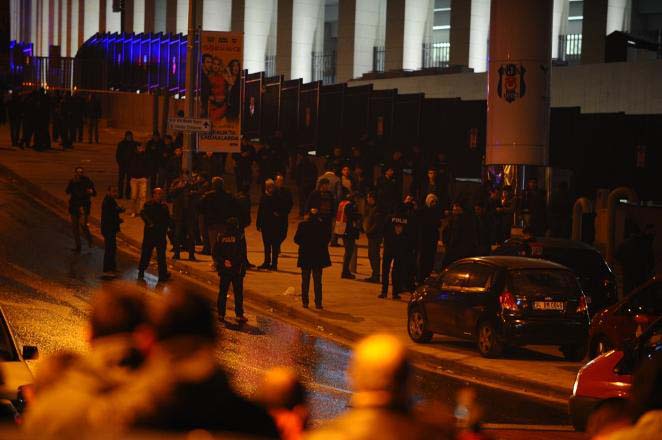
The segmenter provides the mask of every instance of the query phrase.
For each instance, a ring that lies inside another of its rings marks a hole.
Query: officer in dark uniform
[[[222,323],[225,319],[225,315],[228,291],[231,283],[233,288],[235,304],[235,312],[237,321],[241,323],[246,322],[247,318],[244,315],[243,304],[243,281],[246,271],[246,266],[247,254],[246,245],[237,218],[233,217],[226,220],[225,227],[218,237],[215,245],[212,251],[212,255],[220,278],[219,283],[218,309],[219,319]]]
[[[409,224],[411,220],[408,215],[400,209],[400,211],[388,217],[385,225],[384,236],[384,246],[382,266],[382,291],[378,298],[386,298],[387,296],[390,274],[392,279],[392,299],[399,299],[404,285],[407,281],[406,279],[409,261],[412,254],[415,241],[411,233]]]
[[[91,179],[84,175],[84,171],[82,167],[76,167],[74,176],[69,182],[65,190],[66,194],[70,195],[69,206],[69,211],[72,223],[72,228],[76,246],[74,250],[77,252],[81,252],[80,230],[82,229],[91,248],[92,246],[92,237],[88,227],[88,220],[90,212],[91,202],[91,197],[96,196],[96,191],[93,183]]]
[[[168,228],[171,222],[170,215],[168,207],[164,201],[164,191],[160,188],[155,188],[152,193],[152,199],[145,203],[140,215],[145,223],[138,278],[143,280],[145,270],[148,266],[154,249],[156,247],[158,267],[159,282],[165,282],[171,277],[167,270],[166,257],[166,237]]]

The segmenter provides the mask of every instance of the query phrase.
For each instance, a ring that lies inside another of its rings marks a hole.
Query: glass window
[[[442,277],[441,288],[451,290],[458,290],[465,286],[469,278],[472,264],[467,264],[465,263],[450,267]]]
[[[434,8],[435,10],[442,9],[450,9],[451,7],[451,0],[435,0],[434,4]]]
[[[493,279],[494,269],[488,266],[481,264],[473,264],[470,270],[470,276],[468,281],[466,284],[467,291],[474,292],[484,292],[489,290]]]
[[[511,288],[515,294],[521,295],[540,294],[556,294],[572,296],[577,296],[580,291],[578,283],[574,273],[565,270],[545,269],[527,269],[523,270],[514,270],[510,272],[511,280]]]
[[[441,28],[450,27],[450,12],[435,12],[434,15],[434,19],[433,26],[437,29],[441,27]]]
[[[8,332],[5,326],[5,323],[0,321],[0,361],[13,361],[17,360],[15,351]]]
[[[569,18],[574,17],[583,17],[583,1],[570,1],[569,4],[568,16]]]

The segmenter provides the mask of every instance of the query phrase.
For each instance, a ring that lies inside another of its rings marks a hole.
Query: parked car
[[[581,360],[585,355],[589,322],[586,299],[574,273],[564,266],[545,260],[520,257],[488,256],[463,259],[452,264],[440,274],[429,278],[414,292],[408,306],[408,332],[412,340],[421,343],[430,341],[434,333],[475,340],[482,356],[489,357],[499,356],[505,347],[530,344],[545,345],[558,345],[566,358],[575,361]]]
[[[579,278],[584,294],[588,297],[590,317],[599,311],[617,302],[618,298],[617,293],[615,276],[607,263],[598,250],[583,242],[564,239],[544,237],[536,237],[532,239],[527,239],[520,237],[513,237],[502,244],[493,251],[493,255],[501,255],[522,256],[546,259],[563,265],[573,270]]]
[[[33,376],[25,361],[38,358],[38,349],[33,346],[23,346],[21,353],[17,348],[14,338],[5,316],[4,311],[0,307],[0,413],[4,419],[16,416],[23,411],[25,403],[22,394],[23,388],[32,384],[33,380]]]
[[[662,318],[659,318],[646,329],[639,337],[617,350],[611,350],[599,356],[588,363],[578,372],[569,403],[569,410],[573,425],[578,430],[584,430],[589,416],[602,402],[613,399],[625,399],[629,398],[632,382],[632,374],[642,362],[651,357],[653,353],[662,351]]]
[[[621,349],[627,341],[632,341],[638,336],[654,321],[662,315],[662,277],[656,276],[632,292],[621,301],[603,310],[594,316],[589,329],[589,356],[593,358],[612,349]]]

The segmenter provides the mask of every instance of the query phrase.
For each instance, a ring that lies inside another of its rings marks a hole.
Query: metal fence
[[[373,65],[372,72],[384,72],[385,68],[385,49],[383,46],[379,47],[380,46],[373,46]]]
[[[559,35],[558,56],[559,61],[567,62],[569,64],[574,64],[579,63],[581,57],[582,47],[582,34],[569,34],[567,35]]]
[[[265,76],[267,77],[271,77],[276,75],[276,56],[274,55],[265,55]]]
[[[66,57],[54,58],[36,56],[26,57],[25,64],[17,65],[13,66],[14,73],[19,76],[23,86],[54,88],[72,89],[75,83],[75,79],[74,75],[75,71],[75,59]]]
[[[336,75],[336,52],[335,51],[328,53],[324,53],[312,52],[312,81],[322,81],[323,84],[331,84],[335,83]]]
[[[422,67],[425,68],[448,67],[450,58],[450,42],[431,42],[429,43],[423,43],[422,48]]]

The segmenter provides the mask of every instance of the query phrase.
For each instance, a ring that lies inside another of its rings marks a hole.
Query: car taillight
[[[577,313],[583,313],[587,312],[588,308],[586,297],[582,295],[583,296],[580,296],[578,304],[576,310]]]
[[[503,291],[499,297],[499,301],[501,306],[502,311],[506,311],[517,312],[519,311],[519,306],[518,306],[514,297],[509,291]]]

